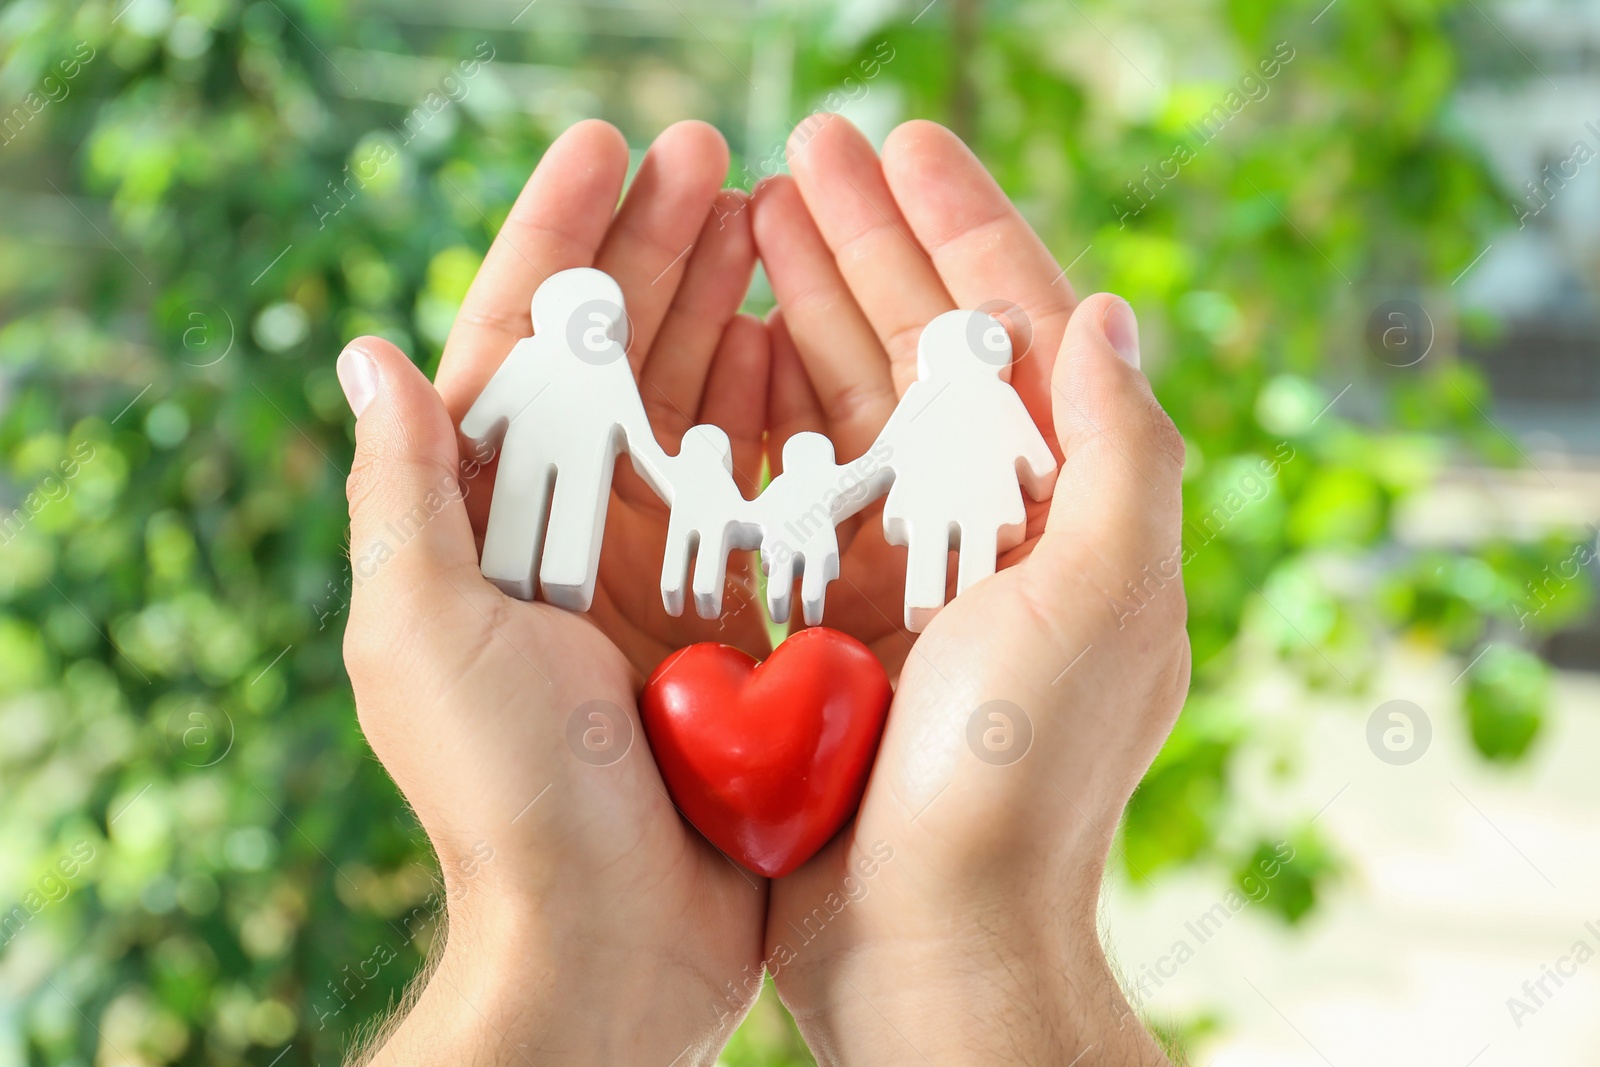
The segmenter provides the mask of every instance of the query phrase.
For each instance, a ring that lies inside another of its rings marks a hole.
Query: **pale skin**
[[[661,134],[618,211],[627,150],[615,130],[593,121],[572,128],[546,154],[488,256],[457,321],[434,385],[387,342],[360,337],[340,357],[340,376],[357,412],[357,462],[350,478],[353,560],[382,559],[358,579],[345,646],[362,727],[434,842],[445,877],[448,936],[438,963],[371,1062],[710,1064],[754,996],[763,961],[779,961],[776,986],[820,1064],[1166,1064],[1128,1007],[1101,953],[1095,915],[1111,832],[1180,709],[1189,671],[1183,590],[1174,578],[1140,612],[1115,611],[1112,602],[1178,546],[1181,442],[1138,368],[1137,331],[1126,303],[1104,294],[1078,303],[1055,261],[970,152],[946,130],[920,121],[895,130],[879,155],[843,118],[832,118],[790,149],[791,177],[764,182],[751,204],[717,191],[728,160],[720,138],[704,124],[682,123]],[[463,455],[452,426],[527,325],[529,297],[543,275],[582,264],[604,268],[621,281],[634,327],[633,362],[654,430],[669,453],[693,422],[713,422],[729,433],[742,492],[799,430],[826,432],[844,464],[865,452],[914,375],[917,328],[945,310],[1011,299],[1031,320],[1034,340],[1010,378],[1063,465],[1051,502],[1028,504],[1027,539],[916,636],[900,627],[904,550],[883,543],[879,506],[840,527],[841,579],[828,590],[827,623],[868,643],[898,682],[885,737],[858,818],[800,871],[771,884],[737,868],[682,822],[667,798],[638,727],[635,701],[643,676],[674,648],[705,639],[768,652],[756,611],[719,621],[665,615],[657,588],[667,513],[625,465],[614,488],[595,607],[587,617],[505,597],[476,572],[487,490],[483,476],[452,492]],[[1033,735],[1022,758],[980,759],[967,740],[973,713],[997,700],[1015,705]],[[567,740],[574,709],[600,699],[634,732],[625,756],[585,761]],[[781,308],[766,324],[735,314],[759,251]],[[386,524],[424,502],[433,518],[406,544],[384,547]],[[806,941],[794,933],[831,893],[852,900]],[[496,852],[469,877],[466,861],[483,840]]]

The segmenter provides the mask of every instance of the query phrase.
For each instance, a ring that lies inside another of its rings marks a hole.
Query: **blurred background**
[[[437,871],[422,834],[359,735],[339,651],[350,582],[343,489],[352,425],[332,368],[342,341],[363,331],[388,335],[431,371],[464,290],[526,175],[557,132],[586,115],[618,123],[638,152],[670,121],[699,116],[721,127],[735,151],[730,183],[746,187],[780,168],[786,131],[815,109],[843,110],[876,140],[906,117],[938,118],[969,140],[1052,246],[1080,293],[1115,289],[1138,308],[1155,388],[1187,437],[1185,562],[1196,670],[1189,706],[1119,829],[1103,925],[1132,1001],[1175,1049],[1202,1064],[1580,1064],[1600,1048],[1600,789],[1600,623],[1592,595],[1600,488],[1600,381],[1593,293],[1600,262],[1600,6],[1552,0],[1311,0],[1301,3],[1062,0],[837,0],[830,4],[701,0],[10,0],[0,8],[0,1064],[331,1064],[394,1003],[427,954]],[[724,1056],[741,1067],[811,1063],[769,989]]]

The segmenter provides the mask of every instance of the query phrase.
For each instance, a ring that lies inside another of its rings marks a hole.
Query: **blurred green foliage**
[[[427,954],[437,877],[424,837],[359,735],[339,655],[349,582],[342,487],[351,426],[331,363],[344,338],[383,333],[431,367],[483,252],[540,152],[563,126],[588,113],[613,118],[640,149],[667,120],[706,117],[728,132],[740,185],[773,170],[786,128],[816,107],[845,105],[870,128],[915,115],[947,119],[969,139],[1071,269],[1079,292],[1113,288],[1139,307],[1156,389],[1189,440],[1184,565],[1195,654],[1194,698],[1129,811],[1118,854],[1136,882],[1178,865],[1206,864],[1227,880],[1292,835],[1298,858],[1279,875],[1268,910],[1293,923],[1309,914],[1338,860],[1309,830],[1237,810],[1229,775],[1259,733],[1240,689],[1260,669],[1289,669],[1311,688],[1363,695],[1388,634],[1466,661],[1492,642],[1466,687],[1465,728],[1486,758],[1514,761],[1537,740],[1549,683],[1530,641],[1587,609],[1587,583],[1548,580],[1573,553],[1571,540],[1411,549],[1395,543],[1397,512],[1452,462],[1515,463],[1515,448],[1487,423],[1484,382],[1442,347],[1419,365],[1395,367],[1367,344],[1367,318],[1385,300],[1424,295],[1471,261],[1505,217],[1491,179],[1449,114],[1459,68],[1452,2],[1346,0],[1330,13],[1236,0],[1218,5],[950,1],[936,7],[620,7],[479,2],[449,6],[321,0],[15,0],[0,11],[0,180],[8,200],[0,252],[0,719],[1,1063],[329,1063],[395,1001]],[[810,1061],[770,995],[729,1047],[728,1064],[772,1066]]]

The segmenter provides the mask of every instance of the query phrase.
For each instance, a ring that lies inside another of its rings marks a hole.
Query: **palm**
[[[1002,855],[997,829],[1022,822],[1021,809],[1040,804],[1040,797],[1023,795],[1039,785],[1016,776],[1016,791],[968,790],[968,775],[994,770],[977,764],[968,751],[967,718],[995,693],[1015,684],[1035,663],[1059,658],[1052,641],[1036,633],[1007,632],[1002,621],[1029,617],[1017,607],[1028,579],[1024,561],[1039,535],[1013,550],[1017,564],[976,586],[945,608],[918,638],[900,676],[872,778],[855,819],[824,850],[791,875],[772,883],[767,922],[769,956],[826,896],[887,843],[895,851],[883,874],[846,913],[848,920],[829,929],[789,976],[784,998],[795,1004],[816,1003],[830,967],[870,944],[913,946],[931,916],[912,904],[917,892],[955,885],[955,867],[977,855]],[[947,902],[953,910],[979,906],[970,901]],[[936,839],[940,848],[917,847]],[[1021,852],[1038,851],[1036,840]],[[948,909],[938,919],[948,922]]]
[[[515,601],[475,575],[463,573],[471,563],[470,526],[463,513],[441,513],[419,546],[357,592],[345,649],[365,733],[435,841],[452,901],[512,899],[532,910],[572,917],[550,936],[566,940],[602,969],[635,966],[642,952],[672,962],[676,973],[668,991],[685,1019],[726,994],[721,983],[756,958],[765,891],[685,825],[669,800],[643,738],[634,701],[635,667],[590,619],[546,604]],[[686,930],[693,931],[697,953],[680,952]]]
[[[487,782],[520,784],[521,791],[494,804],[497,812],[516,811],[515,824],[525,832],[509,841],[532,879],[548,881],[551,888],[608,884],[606,927],[615,932],[617,952],[637,951],[639,944],[676,944],[687,919],[695,919],[694,929],[722,932],[707,939],[713,962],[692,1006],[719,992],[720,976],[738,971],[748,960],[747,932],[760,926],[764,897],[758,885],[686,825],[671,802],[642,738],[633,698],[634,666],[590,619],[545,604],[510,601],[485,585],[477,586],[476,625],[464,612],[465,647],[484,650],[465,700],[478,706],[502,708],[475,754]],[[555,850],[543,834],[548,825],[561,825],[563,870],[551,871],[548,858]],[[574,826],[568,812],[589,812],[589,826]],[[546,803],[565,809],[560,816],[539,811]],[[573,899],[574,908],[589,907],[594,901]],[[574,865],[597,877],[582,878]],[[566,744],[552,744],[552,737],[566,737]]]

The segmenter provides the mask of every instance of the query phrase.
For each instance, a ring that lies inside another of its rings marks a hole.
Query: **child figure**
[[[801,593],[804,619],[808,626],[822,622],[825,588],[839,573],[839,552],[835,524],[871,502],[866,494],[856,491],[851,469],[836,464],[832,442],[821,433],[803,432],[790,436],[783,448],[783,472],[772,480],[754,504],[761,525],[760,558],[768,580],[767,593],[769,610],[774,622],[788,622],[796,563],[802,568]]]
[[[695,552],[693,591],[697,613],[704,619],[720,616],[725,583],[727,554],[733,549],[755,549],[760,534],[749,518],[751,503],[745,500],[734,481],[731,444],[725,432],[714,425],[696,425],[685,433],[678,456],[665,459],[670,487],[670,511],[661,579],[662,602],[670,616],[681,616],[684,608],[690,553]]]

